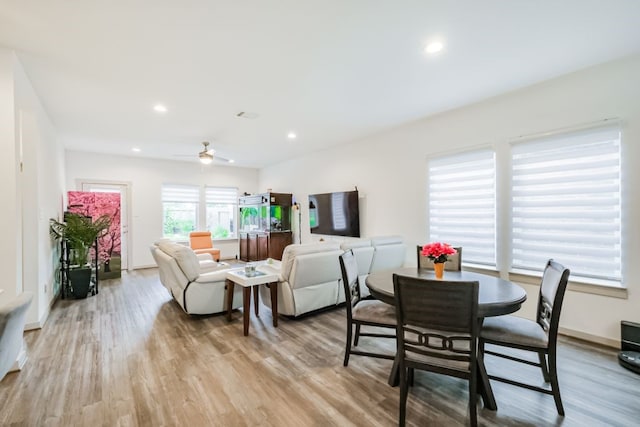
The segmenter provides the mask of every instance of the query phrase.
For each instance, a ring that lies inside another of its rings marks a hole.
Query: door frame
[[[127,267],[126,271],[133,271],[132,258],[132,226],[131,217],[132,219],[131,210],[131,193],[132,183],[129,181],[102,180],[98,179],[87,179],[78,178],[75,181],[77,191],[83,191],[83,184],[110,185],[126,187],[126,205],[127,209],[125,214],[127,222],[127,230],[126,237],[127,253],[126,257]]]

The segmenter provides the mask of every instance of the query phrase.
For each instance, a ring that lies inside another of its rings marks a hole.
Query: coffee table
[[[243,327],[244,336],[248,336],[249,327],[251,292],[252,287],[254,290],[254,308],[256,317],[259,317],[259,300],[258,289],[260,285],[265,285],[269,287],[270,291],[273,326],[277,327],[278,321],[277,298],[277,289],[278,275],[257,270],[255,271],[255,275],[247,275],[244,269],[234,269],[228,271],[226,275],[227,293],[227,319],[230,321],[232,317],[232,313],[234,290],[235,284],[243,287]]]

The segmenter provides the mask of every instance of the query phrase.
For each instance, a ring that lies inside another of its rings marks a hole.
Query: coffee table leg
[[[230,280],[226,279],[227,307],[227,320],[231,322],[231,318],[233,303],[234,288],[235,284]]]
[[[243,318],[244,336],[248,336],[249,329],[250,313],[251,287],[243,287]]]
[[[254,310],[256,317],[259,317],[259,286],[253,286],[254,307]]]
[[[273,326],[276,327],[278,326],[278,309],[277,286],[277,282],[274,282],[267,285],[269,287],[270,291],[271,303],[273,323]]]

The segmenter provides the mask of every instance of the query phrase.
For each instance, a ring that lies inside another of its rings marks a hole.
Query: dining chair
[[[358,272],[358,264],[352,249],[339,256],[344,291],[347,311],[347,331],[344,366],[348,365],[350,354],[394,360],[396,355],[367,352],[354,349],[353,347],[357,347],[361,336],[395,339],[396,316],[394,307],[379,300],[362,300]],[[361,332],[361,326],[367,326],[393,329],[394,334],[386,334],[371,332]],[[355,337],[352,333],[355,326]]]
[[[396,304],[397,330],[397,351],[400,376],[400,394],[399,425],[404,427],[406,420],[406,407],[409,383],[413,381],[413,370],[418,369],[468,380],[470,421],[472,426],[477,426],[477,378],[478,302],[479,284],[476,280],[467,282],[435,280],[408,277],[394,274],[393,279]]]
[[[445,270],[450,271],[461,271],[462,247],[454,247],[456,254],[448,256],[448,260],[444,264]],[[425,269],[434,270],[434,262],[427,257],[422,255],[422,250],[423,246],[419,245],[417,247],[417,263],[419,269]]]
[[[570,271],[558,262],[549,259],[545,267],[539,292],[537,313],[535,321],[515,316],[499,316],[485,319],[480,333],[479,350],[481,354],[489,354],[541,368],[544,381],[550,384],[550,389],[532,385],[497,376],[489,375],[490,379],[548,394],[553,395],[557,410],[561,417],[565,414],[560,394],[557,372],[557,336],[561,309]],[[539,362],[528,360],[494,351],[485,350],[485,343],[537,353]]]

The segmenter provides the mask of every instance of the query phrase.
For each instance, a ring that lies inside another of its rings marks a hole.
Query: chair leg
[[[356,327],[354,343],[354,347],[357,347],[359,342],[360,332],[361,323],[356,323]]]
[[[551,387],[553,394],[554,399],[557,409],[559,415],[564,416],[565,414],[560,394],[557,372],[556,355],[555,351],[550,351],[548,359],[549,359],[549,371],[551,383]]]
[[[403,367],[400,371],[400,391],[399,414],[399,427],[404,427],[406,423],[406,406],[408,394],[407,369]]]
[[[543,352],[539,352],[541,353],[538,353],[540,365],[542,370],[543,377],[545,382],[548,383],[550,382],[549,372],[547,363],[546,358],[546,354]]]
[[[351,346],[352,334],[352,324],[348,322],[347,329],[347,335],[346,340],[345,355],[343,364],[345,367],[348,366],[349,359]]]
[[[470,424],[472,427],[476,427],[477,425],[477,375],[472,374],[469,381],[469,402]]]

